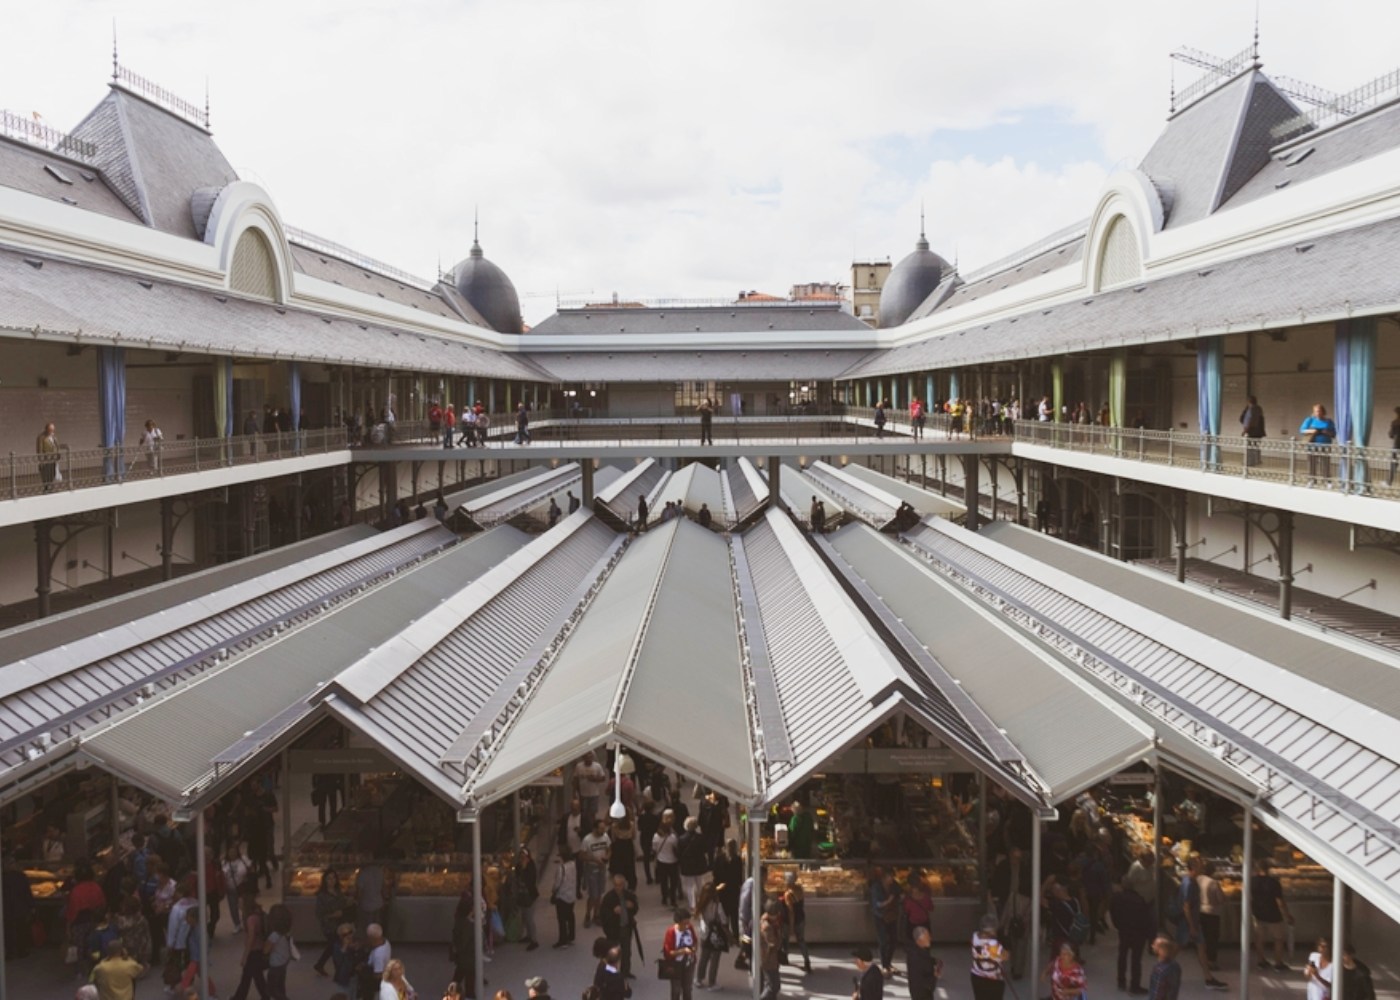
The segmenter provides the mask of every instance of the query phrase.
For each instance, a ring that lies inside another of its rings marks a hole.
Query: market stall
[[[386,933],[393,941],[438,942],[449,941],[455,907],[472,880],[471,827],[458,821],[454,809],[410,776],[396,769],[380,750],[362,747],[297,748],[289,752],[290,844],[287,863],[282,870],[284,900],[293,914],[295,932],[311,941],[321,936],[315,913],[315,896],[326,871],[334,869],[347,892],[352,891],[361,868],[372,865],[382,868],[387,901]],[[516,832],[509,802],[483,816],[483,868],[496,867],[503,882],[511,876]],[[528,788],[520,835],[527,839],[532,835],[533,799],[538,790]],[[327,795],[335,798],[335,809],[324,808]]]
[[[798,872],[807,900],[807,940],[816,943],[873,939],[875,932],[869,882],[874,865],[893,872],[901,886],[921,877],[934,900],[933,932],[936,940],[957,940],[971,933],[984,909],[977,814],[969,796],[954,795],[954,785],[971,790],[976,780],[952,751],[937,745],[930,747],[860,747],[833,759],[800,793],[813,817],[815,849],[811,858],[794,858],[786,828],[792,806],[777,809],[770,834],[760,839],[767,892],[779,894],[789,873]]]

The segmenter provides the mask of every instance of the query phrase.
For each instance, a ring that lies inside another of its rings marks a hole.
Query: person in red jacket
[[[82,958],[88,937],[98,920],[108,910],[105,894],[96,879],[93,867],[87,859],[80,859],[75,863],[73,876],[64,910],[64,915],[69,953]],[[85,979],[91,967],[91,962],[83,961],[80,967]]]
[[[691,920],[691,912],[685,907],[679,907],[674,912],[674,922],[666,932],[663,943],[663,955],[666,959],[675,961],[677,968],[674,976],[670,981],[670,1000],[691,1000],[698,947],[697,935]]]
[[[453,437],[456,422],[456,418],[453,405],[448,403],[441,416],[443,440],[443,446],[448,449],[454,448]]]

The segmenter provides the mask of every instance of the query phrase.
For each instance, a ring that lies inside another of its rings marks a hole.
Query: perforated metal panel
[[[1099,289],[1106,289],[1138,280],[1142,274],[1142,260],[1136,234],[1131,223],[1123,216],[1118,216],[1110,224],[1104,238],[1102,254],[1099,263]]]

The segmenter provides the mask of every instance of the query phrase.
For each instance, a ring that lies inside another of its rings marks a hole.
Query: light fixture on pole
[[[627,811],[621,800],[622,786],[622,776],[624,772],[623,762],[631,763],[630,759],[625,757],[619,744],[615,749],[614,760],[615,764],[614,785],[614,799],[609,811],[610,817],[616,820],[620,820],[626,817]]]

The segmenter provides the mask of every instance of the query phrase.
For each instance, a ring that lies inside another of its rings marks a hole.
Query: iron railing
[[[73,449],[63,445],[58,452],[45,454],[18,454],[10,452],[6,461],[4,478],[0,485],[0,499],[17,499],[50,493],[126,483],[331,452],[349,447],[344,428],[158,442],[154,448],[123,444],[110,448]]]
[[[1165,431],[1023,420],[1015,423],[1014,436],[1019,442],[1236,477],[1364,496],[1400,498],[1400,487],[1397,483],[1397,463],[1400,451],[1352,445],[1314,445],[1298,438],[1268,438],[1252,439],[1231,435],[1209,435],[1171,430]]]

